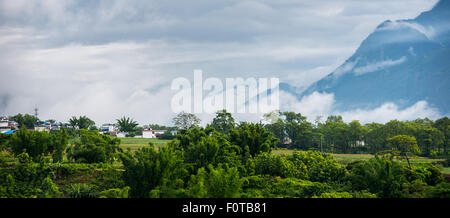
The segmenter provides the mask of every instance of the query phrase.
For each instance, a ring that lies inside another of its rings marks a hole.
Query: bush
[[[72,198],[97,198],[99,195],[95,187],[91,186],[87,184],[81,183],[83,184],[71,184],[66,190],[67,197]]]
[[[300,198],[310,198],[314,196],[319,196],[323,193],[331,191],[331,187],[325,183],[313,182],[294,178],[290,178],[282,179],[278,178],[272,185],[271,192],[269,197],[277,197]]]
[[[203,198],[207,197],[212,198],[237,198],[241,196],[242,186],[243,182],[240,178],[237,168],[230,168],[225,165],[224,167],[220,164],[215,168],[211,165],[208,166],[208,172],[203,168],[199,168],[197,175],[192,175],[188,185],[187,192],[187,197]]]
[[[127,186],[121,189],[120,188],[110,189],[100,192],[100,198],[128,198],[128,193],[130,189],[131,188]]]
[[[351,183],[353,189],[357,191],[360,190],[367,190],[378,195],[377,196],[387,198],[403,197],[402,184],[409,182],[407,178],[408,172],[407,168],[398,163],[389,159],[377,157],[364,161],[356,162],[348,166],[350,171],[350,174],[348,178]]]
[[[30,157],[36,160],[41,157],[51,154],[54,158],[54,162],[61,161],[64,149],[67,147],[68,141],[68,135],[64,129],[60,130],[59,134],[51,134],[44,131],[43,132],[33,131],[29,131],[24,128],[22,128],[10,137],[9,144],[11,150],[14,154],[18,155],[24,152],[28,153]]]
[[[291,155],[286,158],[295,165],[302,176],[301,178],[309,179],[310,181],[321,182],[331,182],[343,180],[345,173],[345,169],[338,163],[334,160],[333,156],[315,151],[296,151]]]
[[[73,142],[75,146],[69,147],[67,154],[68,154],[68,158],[74,161],[82,163],[89,163],[112,162],[118,157],[118,153],[123,151],[119,146],[120,144],[120,139],[105,135],[100,134],[95,131],[90,131],[82,129],[80,132],[80,139]]]
[[[0,197],[17,198],[46,197],[58,197],[59,192],[53,183],[51,179],[53,176],[53,171],[46,162],[37,163],[33,163],[27,153],[18,154],[19,163],[14,164],[9,167],[0,169]]]
[[[326,192],[328,193],[323,193],[319,196],[315,196],[312,198],[353,198],[353,195],[351,193],[347,192]]]
[[[425,195],[425,197],[430,198],[450,198],[450,183],[446,182],[444,182],[435,186],[431,186],[427,188]]]
[[[263,126],[259,124],[247,123],[243,123],[236,129],[231,130],[229,136],[229,140],[232,145],[236,145],[240,147],[242,151],[242,156],[247,157],[253,157],[260,153],[269,152],[274,148],[275,148],[277,143],[278,143],[278,139],[274,137],[273,133],[266,130]]]
[[[299,172],[298,168],[291,162],[285,159],[285,157],[273,155],[267,153],[263,153],[255,157],[255,173],[261,175],[268,175],[272,176],[277,177],[277,176],[285,178],[291,177],[302,178],[306,178],[307,174],[303,171]]]
[[[179,179],[184,179],[188,175],[182,157],[183,157],[183,153],[170,147],[160,147],[157,152],[153,146],[151,147],[145,147],[138,150],[133,154],[131,152],[127,152],[121,155],[121,159],[123,163],[125,171],[123,173],[123,177],[125,184],[131,188],[129,193],[130,197],[150,197],[150,191],[158,187],[171,187],[170,183],[175,182]]]

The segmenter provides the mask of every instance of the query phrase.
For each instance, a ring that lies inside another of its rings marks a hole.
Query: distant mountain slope
[[[334,93],[337,106],[339,110],[346,110],[358,108],[372,108],[377,107],[386,102],[394,102],[402,108],[409,106],[421,100],[425,100],[432,106],[438,108],[442,114],[449,114],[450,110],[450,8],[450,0],[442,0],[431,11],[425,12],[411,20],[386,21],[379,25],[362,43],[354,54],[332,73],[308,87],[301,95],[295,94],[299,97],[311,94],[315,91],[321,92]],[[293,88],[284,85],[281,89],[292,93]]]

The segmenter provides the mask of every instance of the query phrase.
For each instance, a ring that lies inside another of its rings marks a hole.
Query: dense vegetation
[[[319,150],[324,152],[339,153],[370,153],[374,154],[385,150],[389,150],[389,138],[399,135],[405,135],[413,137],[416,141],[419,149],[422,156],[433,157],[444,155],[448,155],[448,148],[450,141],[450,119],[446,117],[433,121],[429,119],[418,119],[411,121],[402,121],[394,120],[390,121],[385,124],[375,123],[370,123],[363,125],[356,120],[349,123],[345,123],[341,116],[329,116],[325,122],[321,122],[319,116],[316,120],[314,124],[307,121],[307,118],[298,113],[290,112],[275,112],[265,115],[265,120],[269,122],[265,127],[281,140],[277,145],[292,148],[296,148],[304,150]]]
[[[259,197],[344,198],[395,198],[450,197],[450,183],[445,181],[439,165],[410,163],[410,159],[416,155],[445,155],[447,151],[449,122],[447,117],[438,120],[392,121],[385,124],[373,124],[361,125],[356,121],[344,123],[341,117],[331,116],[323,123],[310,124],[302,115],[289,112],[267,115],[271,120],[270,124],[241,123],[237,124],[227,111],[219,111],[212,123],[203,128],[196,125],[197,119],[185,115],[190,122],[180,121],[187,128],[179,130],[177,136],[165,146],[156,147],[152,143],[135,151],[122,149],[120,139],[100,134],[96,130],[78,129],[72,137],[64,128],[50,133],[30,131],[24,128],[11,135],[0,135],[0,197],[20,197],[117,198],[158,198],[188,197],[197,198],[255,198]],[[341,164],[326,152],[364,152],[376,154],[374,158]],[[275,155],[271,152],[278,146],[302,149],[286,155]],[[448,164],[448,160],[440,165]]]

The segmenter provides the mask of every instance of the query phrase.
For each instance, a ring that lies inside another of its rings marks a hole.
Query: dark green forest
[[[236,122],[227,111],[218,111],[213,121],[204,127],[193,125],[178,129],[178,134],[164,146],[157,147],[151,143],[135,151],[124,149],[119,138],[101,134],[93,128],[65,129],[48,132],[30,131],[23,127],[14,134],[0,134],[0,197],[13,198],[450,198],[450,183],[444,179],[443,168],[449,165],[448,147],[450,136],[450,119],[446,117],[437,120],[421,119],[410,121],[393,120],[384,124],[376,123],[360,124],[357,120],[346,124],[340,116],[330,116],[323,122],[318,119],[312,123],[299,113],[289,112],[276,112],[265,115],[264,120],[259,123]],[[373,158],[340,163],[333,157],[332,153],[361,154],[374,154]],[[417,163],[411,160],[416,157],[441,158],[440,162]],[[273,151],[282,148],[293,152],[283,155],[275,155]]]

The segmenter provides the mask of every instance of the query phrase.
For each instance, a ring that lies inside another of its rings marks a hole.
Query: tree
[[[402,184],[408,183],[406,168],[399,163],[392,160],[376,156],[366,161],[357,161],[347,166],[349,173],[348,178],[352,185],[352,189],[358,191],[367,190],[383,198],[398,198],[403,196],[402,189]]]
[[[236,145],[240,147],[242,151],[242,156],[251,156],[253,157],[258,154],[264,152],[270,152],[274,147],[275,149],[278,139],[274,137],[272,133],[266,130],[261,124],[247,123],[242,123],[238,128],[230,132],[229,138],[232,145]]]
[[[195,127],[187,130],[181,130],[173,141],[168,145],[184,152],[184,161],[192,165],[193,167],[192,173],[195,173],[198,169],[202,167],[206,168],[210,164],[216,166],[220,163],[226,163],[230,166],[240,166],[240,159],[237,154],[241,154],[241,148],[236,145],[231,145],[226,136],[219,133],[210,127],[204,128]]]
[[[79,129],[88,129],[92,128],[95,124],[95,122],[86,116],[79,116],[79,118],[78,118],[74,116],[69,120],[69,124],[73,127],[75,128],[76,127]]]
[[[398,156],[402,157],[406,159],[410,169],[411,165],[409,161],[409,156],[411,156],[420,153],[420,150],[417,144],[416,140],[414,136],[400,135],[398,135],[387,139],[388,143],[389,146],[394,156]]]
[[[276,138],[279,139],[278,145],[283,145],[288,137],[286,133],[284,120],[280,118],[280,114],[282,114],[278,111],[274,111],[263,115],[263,122],[266,123],[264,126],[268,131],[273,133]]]
[[[23,115],[19,113],[20,114],[18,114],[14,116],[10,117],[10,120],[17,122],[21,128],[22,127],[25,126],[25,128],[31,129],[35,127],[35,125],[39,120],[38,118],[33,115],[31,115],[27,114]]]
[[[117,124],[119,128],[120,131],[124,132],[133,133],[138,125],[138,123],[132,119],[124,116],[123,118],[117,119]]]
[[[292,144],[296,147],[307,149],[312,143],[313,139],[312,124],[306,120],[307,118],[299,113],[289,112],[284,112],[280,114],[285,116],[285,131],[288,137],[292,140]]]
[[[231,167],[226,166],[228,165],[223,166],[220,164],[215,168],[211,165],[208,166],[208,173],[204,168],[200,168],[197,173],[197,175],[192,175],[190,180],[188,184],[187,193],[188,197],[203,198],[209,197],[210,198],[239,198],[241,194],[243,182],[240,177],[237,168]]]
[[[35,160],[40,157],[48,155],[53,155],[53,161],[56,162],[62,160],[62,153],[68,143],[68,135],[64,129],[60,130],[56,135],[45,132],[29,131],[23,126],[17,133],[12,135],[9,141],[9,145],[13,153],[17,155],[26,152],[29,156]]]
[[[211,124],[211,127],[215,129],[217,131],[223,134],[227,134],[230,131],[235,128],[235,121],[231,113],[229,113],[224,109],[216,112],[216,116],[213,120]]]
[[[125,184],[131,188],[129,193],[130,197],[150,197],[150,193],[153,189],[153,196],[160,196],[161,187],[165,187],[167,192],[167,187],[171,187],[173,185],[178,183],[187,177],[187,172],[182,157],[183,156],[182,151],[176,150],[171,147],[160,147],[157,151],[153,146],[140,148],[133,155],[131,152],[127,152],[121,155],[121,159],[123,163],[125,171],[123,173]]]
[[[111,136],[99,134],[98,132],[94,132],[83,129],[80,132],[80,137],[78,141],[73,142],[74,145],[68,148],[67,154],[69,159],[77,162],[86,163],[91,163],[112,162],[118,155],[117,153],[121,152],[122,150],[119,145],[120,145],[120,139],[111,137]]]
[[[189,113],[181,112],[173,119],[174,125],[180,129],[189,129],[195,126],[198,126],[200,122],[200,119],[193,114]]]
[[[442,132],[444,136],[443,148],[445,156],[447,153],[448,155],[447,149],[450,144],[450,120],[448,117],[444,117],[435,121],[434,126],[436,128]]]

